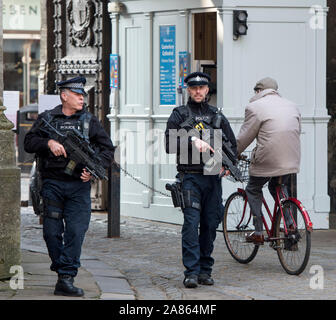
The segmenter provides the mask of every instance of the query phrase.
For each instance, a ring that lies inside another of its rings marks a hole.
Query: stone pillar
[[[0,105],[0,279],[2,279],[10,277],[10,267],[14,265],[20,265],[20,181],[20,169],[16,166],[15,159],[14,134],[11,129],[15,126],[10,122],[8,121],[3,112],[6,108]]]
[[[20,265],[21,256],[20,252],[20,169],[16,166],[14,142],[14,134],[11,129],[15,126],[3,115],[6,109],[3,105],[3,58],[2,35],[2,24],[0,27],[0,279],[5,279],[11,277],[10,271],[10,267],[14,265]],[[0,0],[0,21],[2,21],[2,0]]]
[[[2,0],[0,0],[0,40],[0,106],[4,105],[3,104],[3,35],[2,14],[3,16]]]

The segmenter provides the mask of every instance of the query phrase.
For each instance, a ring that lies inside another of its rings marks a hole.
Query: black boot
[[[72,276],[68,275],[59,275],[58,280],[56,284],[54,294],[57,295],[69,296],[80,297],[84,295],[84,291],[80,288],[78,288],[73,285],[74,279]]]
[[[197,281],[197,275],[193,274],[186,276],[183,282],[183,283],[186,288],[196,288],[198,286]]]
[[[212,278],[209,274],[200,274],[198,277],[198,283],[204,285],[212,285],[214,284],[214,280]]]

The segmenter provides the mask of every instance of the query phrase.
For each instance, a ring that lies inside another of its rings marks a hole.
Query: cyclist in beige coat
[[[262,233],[263,227],[261,215],[262,195],[262,188],[265,183],[269,182],[269,190],[273,197],[275,197],[275,187],[279,180],[286,185],[290,174],[299,172],[300,162],[300,145],[301,117],[300,112],[296,104],[284,98],[279,95],[277,82],[271,78],[265,78],[257,82],[254,88],[255,94],[251,99],[245,110],[245,117],[244,122],[237,137],[237,146],[238,154],[241,154],[256,138],[256,146],[251,153],[250,178],[246,190],[248,200],[253,216],[253,221],[255,228],[255,232],[247,236],[245,240],[258,244],[263,244],[264,238]],[[290,217],[287,217],[290,226],[293,223]],[[283,190],[287,193],[287,189]]]

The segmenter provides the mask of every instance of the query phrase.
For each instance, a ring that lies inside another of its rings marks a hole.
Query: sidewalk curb
[[[97,258],[93,256],[85,254],[81,254],[81,265],[85,270],[91,274],[98,287],[100,290],[100,300],[136,300],[134,292],[130,286],[125,276],[120,273],[120,271],[101,261]],[[46,247],[30,245],[25,243],[21,242],[21,250],[25,250],[44,254],[48,254]]]

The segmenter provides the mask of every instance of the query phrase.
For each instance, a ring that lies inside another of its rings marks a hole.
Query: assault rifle
[[[91,146],[89,141],[84,137],[81,132],[74,128],[70,131],[67,131],[64,135],[60,132],[47,121],[43,117],[42,119],[44,126],[39,129],[48,134],[51,138],[57,141],[63,145],[67,154],[67,155],[70,160],[67,165],[65,169],[66,174],[72,175],[75,168],[78,164],[83,165],[86,170],[93,176],[98,179],[103,179],[108,180],[105,170],[101,165],[101,160],[94,150]]]
[[[214,150],[213,154],[207,162],[206,160],[205,167],[206,169],[211,170],[220,164],[226,169],[230,171],[230,173],[236,181],[242,182],[242,175],[240,171],[236,165],[236,158],[234,153],[232,150],[232,146],[230,142],[226,136],[220,128],[221,119],[221,115],[217,113],[213,121],[213,127],[205,121],[196,121],[193,116],[188,117],[180,126],[186,130],[190,129],[194,129],[198,130],[201,135],[202,140],[207,142],[210,146],[212,141],[221,141],[222,145]]]

